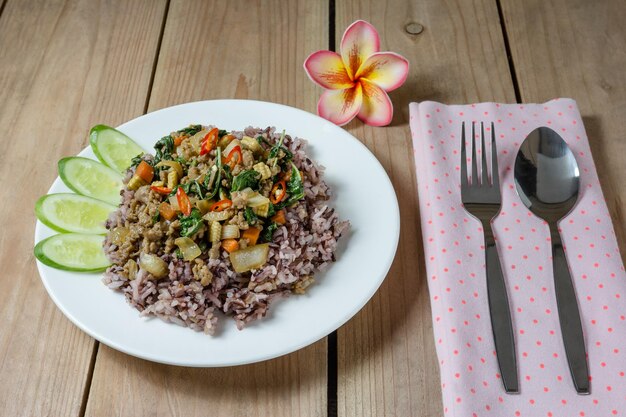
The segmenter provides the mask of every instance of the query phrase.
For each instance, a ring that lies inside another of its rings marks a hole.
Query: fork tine
[[[476,186],[480,185],[477,172],[478,170],[477,152],[476,148],[475,131],[475,124],[476,123],[472,122],[472,157],[471,178],[471,182],[472,186]]]
[[[465,122],[462,123],[461,142],[461,160],[460,167],[461,185],[462,189],[468,188],[468,179],[467,162],[466,145]]]
[[[485,123],[481,122],[481,183],[484,185],[489,185],[487,159],[485,141],[485,135],[484,124]]]
[[[491,126],[491,162],[492,182],[492,186],[498,190],[500,190],[499,175],[498,163],[497,152],[496,140],[494,124],[492,121]]]

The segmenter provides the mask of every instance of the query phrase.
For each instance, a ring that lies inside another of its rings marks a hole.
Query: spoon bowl
[[[518,193],[526,206],[533,214],[551,223],[555,223],[567,215],[576,204],[579,192],[579,171],[576,159],[564,140],[552,129],[545,127],[540,127],[531,132],[524,141],[520,149],[515,162],[515,180]]]

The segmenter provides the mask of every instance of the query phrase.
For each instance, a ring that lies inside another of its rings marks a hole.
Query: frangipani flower
[[[408,61],[400,55],[392,52],[380,52],[380,38],[375,28],[367,21],[359,20],[350,25],[345,31],[341,41],[340,50],[341,54],[323,50],[312,53],[304,62],[305,71],[311,80],[325,89],[318,103],[318,115],[338,125],[343,125],[349,122],[356,116],[365,123],[374,126],[385,126],[391,122],[393,114],[393,106],[387,93],[401,86],[407,78],[409,65]]]

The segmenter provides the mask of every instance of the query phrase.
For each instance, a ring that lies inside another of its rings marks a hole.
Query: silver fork
[[[461,193],[463,206],[471,215],[481,222],[484,233],[488,299],[492,329],[497,357],[503,384],[507,393],[519,393],[519,388],[514,337],[506,287],[492,228],[492,221],[499,213],[501,206],[501,198],[494,126],[491,122],[491,183],[488,178],[487,159],[487,150],[485,146],[485,131],[483,123],[480,124],[481,134],[481,178],[478,177],[478,162],[475,136],[475,123],[472,121],[471,136],[472,154],[471,183],[468,180],[465,123],[462,124],[461,147]]]

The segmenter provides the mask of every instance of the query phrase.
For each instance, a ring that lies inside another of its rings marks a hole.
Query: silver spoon
[[[581,322],[576,296],[557,223],[568,214],[576,204],[579,193],[579,169],[574,155],[559,134],[547,127],[541,127],[531,132],[523,143],[517,155],[515,165],[515,180],[518,194],[528,209],[534,214],[548,222],[551,237],[555,292],[564,346],[570,370],[576,391],[580,394],[590,394],[589,374]]]

